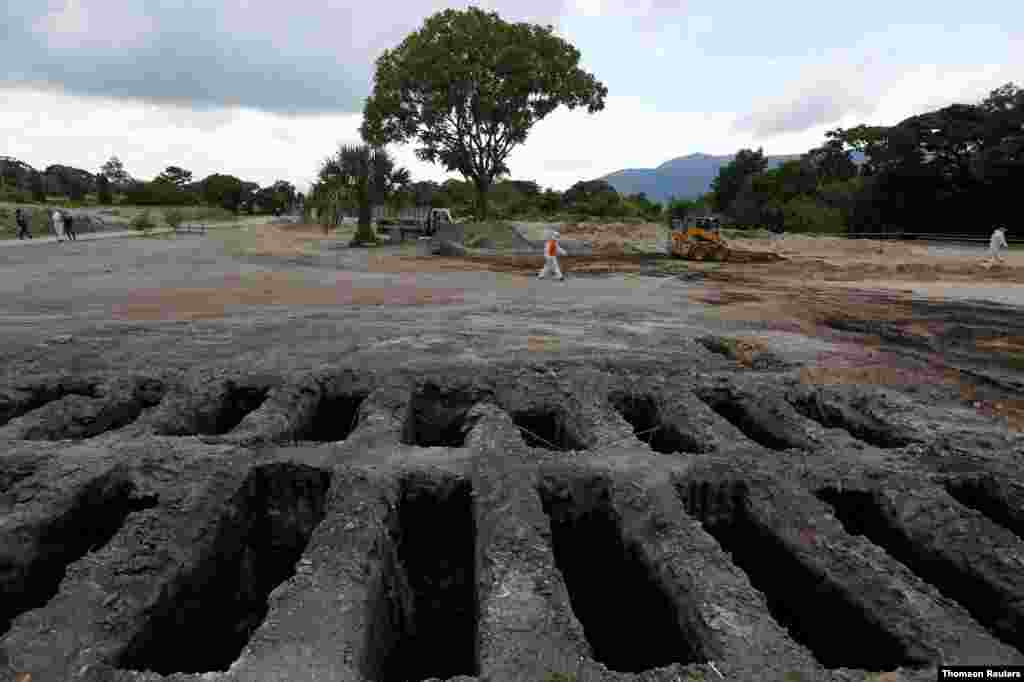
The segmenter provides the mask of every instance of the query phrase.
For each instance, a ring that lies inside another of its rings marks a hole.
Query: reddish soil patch
[[[115,318],[132,320],[199,319],[224,317],[236,306],[276,305],[425,305],[459,303],[463,302],[463,291],[459,289],[427,289],[416,283],[415,279],[402,277],[396,285],[387,288],[353,287],[351,276],[340,274],[336,286],[310,285],[287,275],[275,273],[266,273],[251,278],[230,280],[221,287],[155,289],[133,292],[125,303],[115,305],[112,313]]]

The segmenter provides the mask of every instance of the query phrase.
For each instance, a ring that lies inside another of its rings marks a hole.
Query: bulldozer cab
[[[707,216],[693,217],[684,223],[673,221],[673,226],[671,240],[671,255],[691,260],[721,260],[727,252],[726,244],[721,236],[721,224],[718,218]]]

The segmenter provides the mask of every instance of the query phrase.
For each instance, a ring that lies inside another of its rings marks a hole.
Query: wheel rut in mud
[[[1024,478],[1019,473],[1020,443],[995,425],[945,405],[886,388],[809,385],[788,371],[715,370],[608,363],[599,369],[570,363],[378,370],[340,367],[294,376],[211,368],[171,377],[60,377],[4,388],[6,422],[0,433],[0,671],[27,672],[36,680],[184,680],[361,679],[379,682],[456,678],[544,680],[556,672],[580,680],[648,679],[827,680],[837,671],[898,672],[906,680],[934,679],[937,664],[1024,663],[1024,537]],[[79,431],[48,404],[81,400],[125,406],[125,416]]]

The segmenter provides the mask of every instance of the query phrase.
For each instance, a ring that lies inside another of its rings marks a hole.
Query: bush
[[[130,223],[132,228],[139,231],[145,231],[155,227],[156,223],[152,219],[149,208],[139,213]]]
[[[164,222],[171,227],[176,229],[185,219],[185,214],[180,208],[169,208],[164,213]]]
[[[784,212],[785,228],[786,232],[803,233],[841,234],[845,232],[845,223],[841,210],[826,205],[812,198],[804,196],[799,196],[785,203],[783,208]]]
[[[237,216],[231,211],[222,207],[216,206],[204,206],[192,210],[189,215],[189,219],[199,222],[205,222],[226,221],[235,220]]]
[[[5,187],[0,189],[0,201],[22,204],[33,202],[33,197],[30,191],[14,187]]]

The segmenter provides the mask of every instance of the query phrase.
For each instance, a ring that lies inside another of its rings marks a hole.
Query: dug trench
[[[908,528],[887,509],[879,494],[873,491],[845,490],[828,487],[816,492],[817,497],[831,506],[838,518],[849,533],[866,537],[942,593],[957,602],[994,635],[1019,651],[1024,652],[1024,620],[1018,594],[1007,593],[1004,582],[996,575],[972,569],[971,563],[985,565],[985,561],[966,562],[954,558],[938,544],[927,545],[913,528]],[[928,510],[923,508],[918,514],[926,514]]]
[[[0,637],[8,631],[14,618],[26,611],[44,606],[57,592],[68,565],[84,556],[105,546],[123,525],[129,514],[156,507],[156,496],[139,496],[130,480],[112,474],[95,479],[75,497],[65,512],[32,531],[31,543],[20,551],[4,546],[0,558]]]
[[[539,490],[544,512],[549,517],[555,561],[568,589],[572,610],[581,623],[596,660],[614,671],[637,673],[674,664],[686,665],[705,661],[696,633],[684,631],[680,624],[694,618],[680,618],[673,599],[663,590],[635,544],[624,539],[620,521],[613,507],[607,482],[596,479],[574,486],[547,479]]]
[[[133,422],[147,409],[158,405],[167,389],[164,383],[155,379],[134,377],[121,381],[115,380],[105,385],[96,387],[90,394],[67,392],[11,420],[0,428],[0,439],[7,438],[25,440],[82,440],[125,427]]]
[[[136,625],[101,663],[117,668],[117,682],[142,680],[147,670],[166,675],[208,673],[213,681],[239,661],[258,679],[273,679],[270,668],[259,668],[283,651],[277,626],[310,618],[308,608],[319,602],[338,626],[353,648],[317,651],[323,662],[375,682],[481,675],[480,642],[493,635],[515,640],[522,621],[504,612],[501,630],[482,630],[481,601],[490,598],[478,562],[490,530],[477,528],[482,477],[496,487],[528,490],[537,507],[516,521],[530,530],[530,547],[551,557],[545,577],[518,553],[509,553],[504,567],[543,596],[550,588],[549,575],[564,583],[565,605],[545,627],[581,632],[594,661],[624,676],[638,673],[666,682],[680,669],[735,665],[736,679],[754,679],[753,648],[815,678],[813,657],[824,668],[915,671],[938,660],[931,641],[916,642],[913,620],[902,630],[865,605],[848,583],[837,584],[767,521],[762,507],[751,508],[743,487],[669,494],[681,508],[662,535],[649,508],[634,509],[604,477],[635,469],[663,481],[695,466],[750,454],[750,468],[791,472],[793,459],[777,452],[802,434],[777,397],[758,405],[731,374],[721,388],[693,375],[689,367],[646,368],[651,385],[617,379],[641,375],[633,366],[582,367],[557,365],[557,381],[535,368],[521,369],[513,382],[506,367],[450,373],[424,381],[416,371],[394,377],[395,400],[382,401],[372,383],[345,379],[319,393],[257,382],[215,386],[158,409],[162,425],[179,424],[185,433],[236,429],[241,423],[279,434],[295,428],[301,442],[351,441],[348,446],[318,447],[305,464],[277,460],[289,446],[258,450],[239,445],[230,485],[209,512],[209,531],[175,573],[162,577],[155,603],[131,617]],[[105,519],[102,534],[86,543],[72,524],[39,545],[62,547],[52,558],[61,569],[116,535],[131,513],[145,509],[146,520],[166,512],[122,483],[76,516]],[[967,574],[930,574],[903,556],[909,569],[976,614],[975,630],[1007,639],[1017,625],[985,598],[948,591]],[[372,522],[357,513],[339,515],[328,489],[350,465],[333,459],[338,452],[365,447],[358,463],[398,486],[379,499],[362,480],[346,493],[354,509],[374,507]],[[947,485],[953,497],[1016,533],[1013,491],[962,478]],[[169,441],[182,450],[173,458],[156,455],[145,466],[172,486],[180,466],[206,469],[198,440],[148,433],[137,436],[143,450]],[[36,460],[0,449],[4,502],[35,484]],[[60,584],[61,572],[22,562],[19,575],[49,586],[6,618],[43,606]],[[20,648],[40,628],[61,628],[59,598],[38,619],[18,618],[7,641]],[[821,404],[851,408],[838,416],[815,412],[819,419],[855,433],[860,404],[838,394]],[[490,401],[509,438],[482,432],[473,408]],[[773,449],[754,448],[728,419],[774,433]],[[23,443],[41,463],[65,456],[61,443]],[[330,557],[343,556],[355,579],[336,593]],[[753,647],[717,646],[709,622],[732,633],[730,642],[741,642],[753,626]],[[858,461],[853,451],[844,466],[851,476],[877,474],[873,460]],[[825,479],[835,478],[836,463],[824,457],[802,464]],[[621,420],[600,434],[581,404]],[[870,423],[901,467],[915,463],[885,441],[887,424]],[[570,464],[589,472],[571,480],[543,473]],[[641,442],[627,443],[615,454],[600,444],[630,432]],[[713,449],[698,425],[722,435],[734,449]],[[795,504],[820,515],[823,505],[806,491]],[[347,598],[360,615],[332,611],[335,599]],[[394,417],[381,426],[367,416],[383,407]],[[775,393],[786,387],[782,376],[765,375]],[[843,621],[844,635],[821,624]],[[495,519],[511,515],[504,498]],[[388,438],[362,438],[376,428]],[[78,635],[70,630],[58,636],[72,642]],[[108,448],[107,441],[74,447]],[[456,454],[419,448],[458,448]],[[151,531],[131,522],[141,538]],[[296,576],[306,559],[314,568]],[[578,663],[556,660],[565,670]]]
[[[977,476],[958,480],[948,481],[945,486],[946,491],[960,503],[978,511],[996,523],[1011,531],[1020,539],[1024,541],[1024,505],[1021,500],[1023,496],[1019,485],[1009,489],[1013,482],[1000,481],[991,476]]]
[[[632,427],[636,437],[647,444],[653,451],[665,454],[681,452],[696,453],[702,451],[702,447],[692,435],[684,433],[663,417],[654,397],[647,395],[642,395],[616,391],[608,394],[608,401],[613,407]]]
[[[247,415],[255,411],[266,401],[273,386],[269,381],[258,378],[247,382],[232,380],[211,382],[188,391],[178,391],[167,396],[158,407],[156,413],[150,416],[149,426],[158,434],[172,436],[189,436],[193,435],[216,436],[226,434],[239,425]]]
[[[327,471],[307,466],[283,463],[256,467],[228,505],[209,553],[201,558],[193,572],[179,577],[149,614],[146,625],[117,658],[116,665],[122,669],[163,673],[225,671],[236,659],[268,611],[267,598],[271,591],[294,574],[295,566],[317,525],[323,519],[331,475]]]
[[[471,488],[467,481],[410,475],[401,481],[397,507],[386,520],[387,536],[383,543],[384,569],[371,609],[373,615],[368,630],[367,654],[361,666],[363,675],[374,682],[396,682],[477,674],[477,602],[474,563],[475,551],[475,529]]]
[[[96,378],[71,376],[52,379],[45,381],[27,383],[12,389],[0,390],[0,427],[11,420],[66,396],[72,395],[93,398],[97,397],[97,389],[101,381]]]
[[[788,630],[793,639],[807,647],[825,668],[850,668],[879,671],[926,666],[930,661],[914,656],[902,642],[887,631],[844,589],[801,560],[772,530],[756,519],[749,509],[747,485],[741,481],[725,485],[713,485],[707,482],[693,481],[678,490],[688,510],[732,557],[733,563],[746,573],[752,585],[764,594],[769,610],[776,621]],[[843,623],[842,635],[824,623]]]
[[[325,395],[318,403],[314,414],[307,426],[294,434],[294,439],[298,441],[323,442],[336,442],[345,440],[351,433],[355,427],[359,417],[359,408],[368,395],[363,392],[354,392],[334,395]]]

